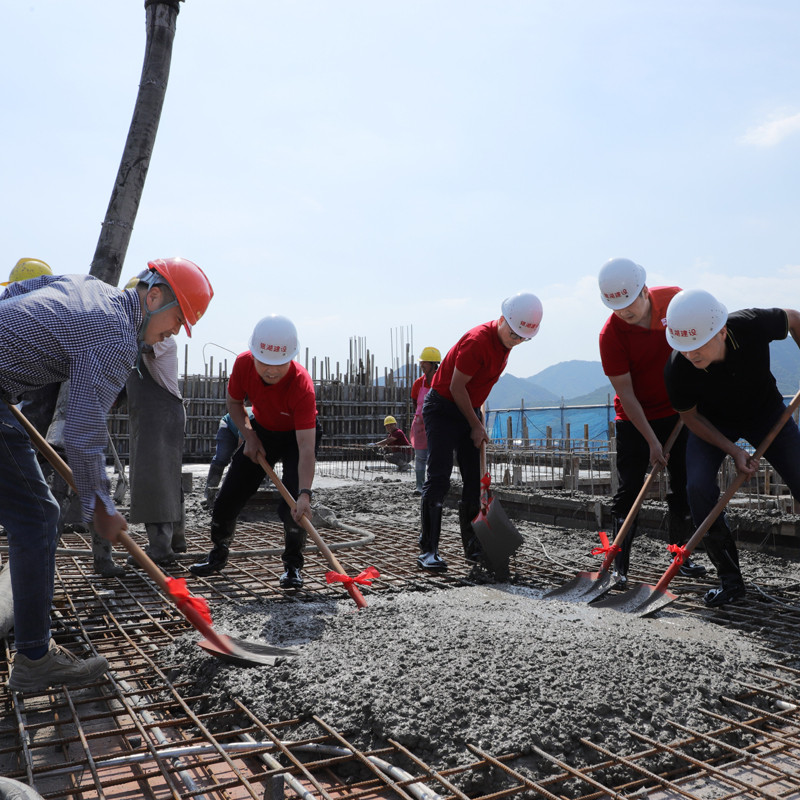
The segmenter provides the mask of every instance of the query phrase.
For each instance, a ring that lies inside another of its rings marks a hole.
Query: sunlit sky
[[[598,360],[597,335],[608,312],[598,298],[597,272],[609,256],[628,256],[646,267],[649,284],[709,289],[731,309],[749,306],[800,307],[800,4],[793,0],[526,0],[405,0],[401,3],[370,0],[185,0],[178,17],[170,79],[155,148],[121,283],[159,256],[184,255],[200,264],[217,293],[189,343],[190,373],[245,349],[253,325],[268,313],[284,313],[298,325],[302,351],[345,364],[353,337],[366,343],[382,372],[399,337],[446,351],[468,328],[498,316],[503,297],[525,289],[539,294],[545,308],[541,333],[511,354],[508,372],[524,378],[562,360]],[[43,258],[58,272],[89,271],[134,108],[145,48],[144,0],[21,0],[2,7],[1,249],[8,271],[22,255]]]

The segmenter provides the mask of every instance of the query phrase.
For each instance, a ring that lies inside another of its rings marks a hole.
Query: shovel
[[[108,441],[114,460],[116,470],[119,476],[113,495],[113,499],[116,504],[122,503],[129,488],[128,481],[125,474],[124,464],[122,464],[110,433],[109,431]]]
[[[377,570],[370,568],[354,578],[350,578],[346,575],[337,558],[326,544],[309,519],[303,516],[299,524],[305,529],[334,571],[326,574],[328,582],[341,582],[359,608],[367,607],[366,601],[356,584],[370,585],[372,579],[379,576]],[[258,462],[291,509],[295,510],[296,502],[262,454],[258,453]]]
[[[609,598],[593,605],[599,608],[611,608],[640,617],[648,616],[665,607],[678,598],[669,591],[667,587],[680,568],[684,560],[690,556],[736,492],[748,477],[745,473],[738,473],[727,489],[683,548],[671,544],[669,550],[674,553],[674,560],[655,586],[647,584],[641,584],[615,598]],[[778,420],[759,445],[752,456],[759,460],[800,404],[800,390],[782,413]]]
[[[497,499],[492,496],[489,488],[491,481],[487,466],[485,440],[481,443],[480,454],[481,484],[481,507],[479,513],[472,521],[472,528],[481,545],[484,555],[496,577],[503,579],[509,575],[509,559],[523,543],[523,538],[511,521]]]
[[[601,541],[601,546],[591,551],[593,555],[605,553],[605,558],[598,572],[581,571],[572,579],[561,586],[544,594],[543,598],[571,602],[589,603],[605,594],[620,582],[609,571],[616,556],[619,552],[631,529],[643,502],[655,478],[661,472],[662,466],[659,462],[652,468],[616,536],[613,543],[609,545],[607,535],[602,530],[599,534]],[[664,446],[664,456],[668,455],[683,426],[683,422],[679,419]]]
[[[206,651],[224,660],[242,666],[273,665],[278,656],[293,656],[299,654],[294,650],[249,642],[218,633],[213,629],[207,603],[204,599],[190,595],[183,579],[168,578],[140,547],[130,537],[126,532],[121,531],[118,540],[185,617],[205,638],[198,643]],[[78,494],[71,468],[67,464],[21,412],[14,406],[9,404],[9,408],[25,429],[35,446],[67,483],[74,492]]]

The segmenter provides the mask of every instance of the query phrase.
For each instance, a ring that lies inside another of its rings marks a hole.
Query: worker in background
[[[449,489],[455,451],[463,483],[462,497],[459,503],[459,520],[465,559],[479,563],[483,558],[482,549],[471,524],[480,509],[480,447],[489,441],[480,409],[506,366],[510,352],[515,346],[531,340],[538,332],[542,317],[542,305],[537,296],[528,292],[521,292],[503,301],[500,318],[471,329],[450,349],[434,376],[423,406],[423,414],[428,446],[427,477],[422,489],[418,566],[430,570],[447,570],[447,565],[438,552],[441,530],[443,501]]]
[[[215,441],[215,453],[210,464],[206,482],[205,493],[206,503],[211,503],[219,486],[224,471],[231,461],[235,451],[244,441],[230,414],[227,412],[220,418]],[[245,408],[252,421],[252,413],[250,408]]]
[[[130,498],[129,523],[144,523],[148,541],[145,552],[155,563],[164,566],[174,562],[176,554],[186,552],[184,496],[182,486],[182,465],[185,433],[186,413],[178,383],[179,366],[177,344],[171,336],[143,347],[139,366],[131,372],[126,383],[130,438]],[[148,277],[145,273],[130,280],[125,289],[136,287]],[[127,562],[135,566],[136,560],[130,555]]]
[[[430,389],[433,376],[438,368],[441,361],[441,354],[437,348],[430,346],[423,348],[419,358],[421,374],[412,385],[411,393],[414,415],[410,432],[410,438],[415,456],[415,468],[416,482],[415,495],[421,495],[426,475],[427,451],[427,441],[422,412],[425,397]]]
[[[687,480],[689,501],[695,527],[704,521],[719,499],[718,470],[725,456],[730,455],[738,472],[752,477],[758,467],[758,460],[736,443],[743,438],[756,449],[786,408],[770,366],[769,342],[791,336],[800,347],[800,311],[780,308],[754,308],[728,313],[726,307],[707,291],[685,289],[671,300],[666,313],[666,338],[674,351],[665,367],[665,382],[671,401],[689,430],[687,445]],[[737,547],[723,512],[711,526],[704,538],[705,549],[717,571],[721,586],[710,590],[704,596],[705,604],[714,608],[744,598],[746,591],[740,568]],[[778,472],[795,500],[800,500],[800,431],[791,416],[765,452],[764,457]]]
[[[43,436],[47,436],[59,394],[61,384],[54,383],[37,390],[36,402],[30,402],[26,394],[20,397],[19,407],[26,417]],[[16,282],[53,274],[51,267],[44,260],[33,258],[20,258],[12,269],[6,282],[0,283],[1,287]],[[66,508],[69,489],[67,485],[43,457],[36,454],[44,475],[59,500],[64,500]]]
[[[370,446],[376,448],[383,449],[385,461],[396,466],[400,472],[408,471],[413,449],[411,444],[404,432],[400,429],[394,416],[389,415],[384,418],[384,426],[387,436],[382,440]]]
[[[284,525],[284,548],[282,559],[285,570],[280,579],[281,589],[300,589],[304,583],[301,573],[304,562],[305,531],[300,523],[303,516],[310,517],[316,453],[322,433],[317,417],[314,386],[308,371],[293,359],[299,351],[297,331],[290,319],[280,315],[271,315],[260,320],[253,330],[249,349],[236,358],[228,383],[226,407],[244,442],[234,455],[213,505],[210,533],[213,547],[204,561],[193,564],[189,570],[197,576],[206,577],[224,568],[227,562],[239,514],[263,481],[265,472],[257,460],[261,455],[273,468],[278,461],[282,462],[282,482],[297,503],[293,511],[282,497],[277,512]],[[246,397],[252,405],[252,419],[245,407]]]
[[[670,490],[666,497],[668,512],[668,536],[670,544],[684,545],[693,532],[686,488],[686,444],[688,431],[683,428],[667,456],[662,449],[680,418],[670,402],[662,373],[672,350],[665,337],[666,311],[669,301],[681,290],[676,286],[647,287],[645,268],[626,258],[612,258],[602,266],[598,279],[602,302],[613,312],[600,331],[599,344],[602,367],[616,393],[614,400],[618,487],[612,502],[613,531],[615,535],[629,514],[641,489],[649,465],[668,468]],[[614,572],[620,584],[626,584],[632,544],[638,528],[638,519],[633,525],[614,562]],[[703,577],[706,573],[705,567],[688,558],[680,567],[679,574],[686,577]]]
[[[70,379],[70,394],[65,431],[66,452],[72,467],[86,522],[91,520],[100,535],[115,543],[128,524],[114,506],[106,471],[107,415],[144,347],[178,333],[182,325],[188,333],[206,311],[213,294],[209,281],[197,265],[184,259],[170,258],[149,262],[147,277],[136,289],[121,290],[88,275],[47,275],[9,285],[0,297],[0,393],[6,402],[0,405],[0,520],[7,534],[14,610],[15,653],[8,684],[14,691],[40,691],[51,686],[87,684],[99,679],[109,667],[102,655],[79,660],[51,640],[50,611],[53,598],[59,507],[48,488],[34,454],[29,436],[6,404],[28,390]]]
[[[42,260],[28,257],[19,259],[12,269],[6,282],[0,282],[0,286],[8,286],[10,283],[27,280],[45,275],[53,275],[51,267]]]

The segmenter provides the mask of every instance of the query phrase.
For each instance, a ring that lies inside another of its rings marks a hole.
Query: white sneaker
[[[101,656],[94,656],[81,660],[51,639],[49,649],[43,658],[33,660],[20,653],[14,654],[8,688],[15,691],[40,691],[52,686],[89,684],[104,674],[109,668],[107,660]]]

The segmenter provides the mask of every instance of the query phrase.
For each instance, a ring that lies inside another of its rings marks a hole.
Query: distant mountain
[[[571,405],[604,405],[609,403],[613,403],[615,392],[611,383],[606,384],[586,394],[577,396],[569,399],[568,402]]]
[[[493,389],[488,399],[489,408],[519,408],[522,402],[527,407],[556,405],[560,400],[560,396],[537,384],[533,378],[521,378],[508,374],[503,374]]]
[[[776,379],[781,394],[794,396],[800,387],[800,349],[790,336],[785,340],[772,342],[770,346],[770,362],[771,370]]]
[[[548,390],[558,398],[569,398],[585,394],[603,385],[608,384],[608,380],[603,372],[601,361],[570,360],[558,363],[543,370],[527,379]]]
[[[519,408],[522,401],[526,407],[535,407],[559,405],[563,397],[565,403],[573,405],[588,405],[607,402],[609,392],[613,398],[613,389],[604,374],[600,362],[573,360],[555,364],[528,378],[521,378],[508,374],[503,375],[493,389],[488,399],[490,409],[511,408]]]
[[[609,396],[613,399],[615,392],[602,370],[601,361],[591,361],[571,360],[557,363],[528,378],[519,378],[510,374],[504,374],[493,389],[488,399],[489,409],[519,408],[522,401],[526,407],[540,407],[560,404],[562,397],[566,405],[594,405],[607,403]],[[793,396],[800,387],[800,350],[792,338],[773,342],[770,346],[770,363],[780,391],[783,395]]]

